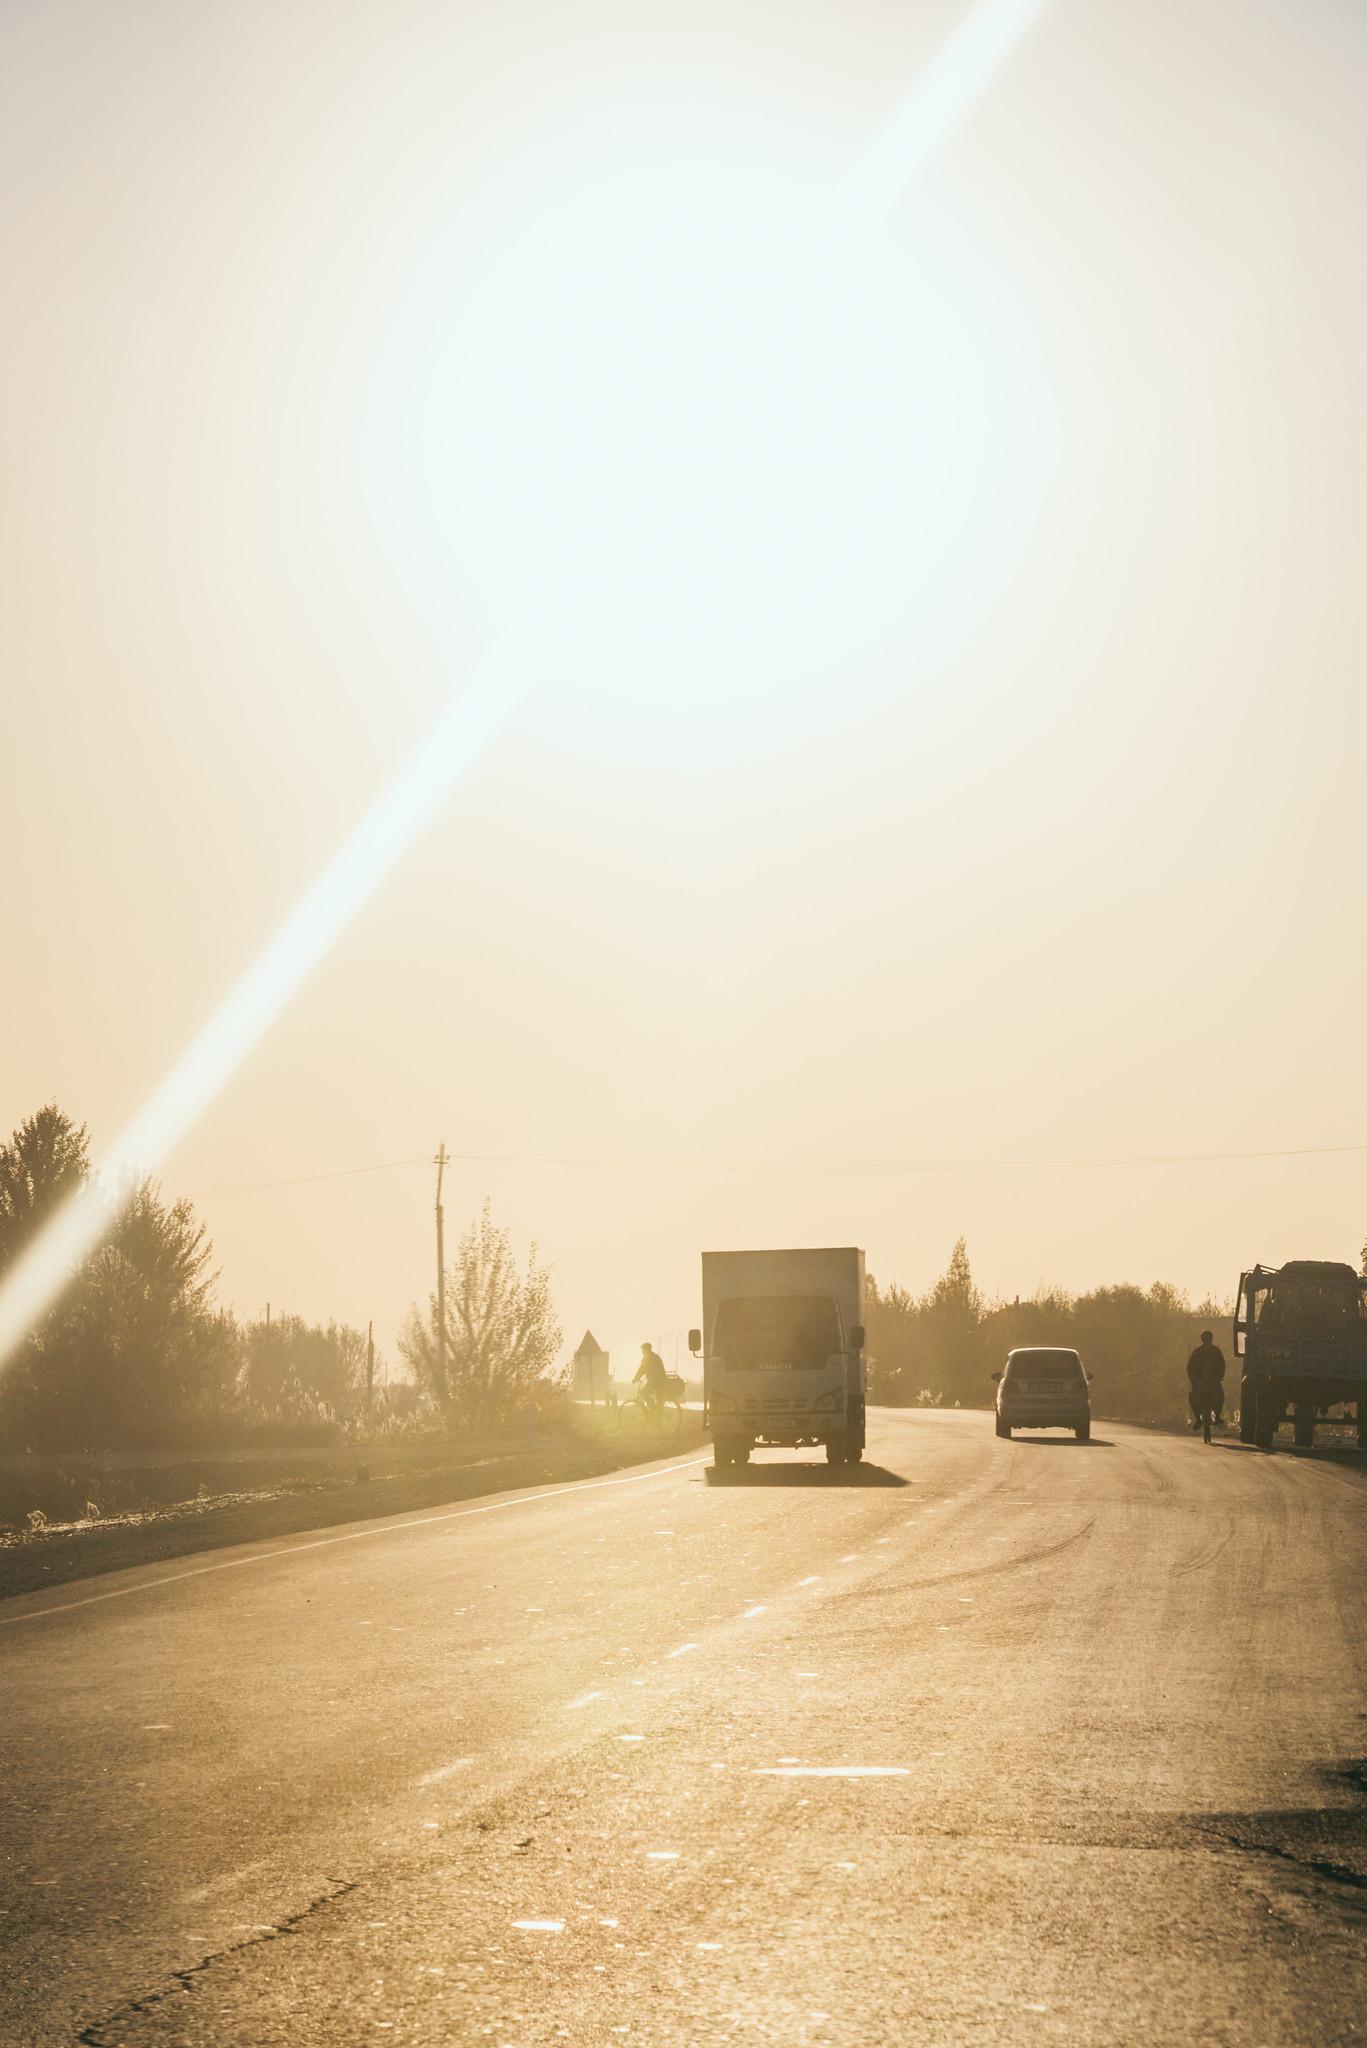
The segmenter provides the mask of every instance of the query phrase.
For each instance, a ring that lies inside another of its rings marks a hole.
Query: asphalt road
[[[877,1415],[866,1467],[849,1474],[782,1452],[715,1480],[697,1460],[93,1580],[0,1606],[0,1756],[3,1760],[0,2042],[121,2048],[401,2044],[1024,2043],[1342,2043],[1367,2033],[1367,1745],[1363,1709],[1366,1472],[1356,1456],[1274,1454],[1100,1425],[1090,1447],[1060,1436],[998,1442],[986,1414]]]

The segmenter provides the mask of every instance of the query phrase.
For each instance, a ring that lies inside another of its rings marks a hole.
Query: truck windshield
[[[714,1350],[732,1369],[814,1368],[824,1366],[832,1354],[842,1350],[842,1336],[835,1302],[827,1297],[787,1296],[770,1298],[731,1299],[720,1303],[714,1333]]]
[[[1273,1281],[1255,1314],[1260,1329],[1270,1331],[1280,1327],[1309,1324],[1319,1327],[1338,1327],[1359,1322],[1367,1311],[1367,1306],[1357,1286],[1349,1280],[1326,1279],[1320,1280],[1304,1276],[1281,1276]]]

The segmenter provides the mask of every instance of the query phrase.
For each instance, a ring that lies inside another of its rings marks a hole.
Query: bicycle
[[[1202,1428],[1203,1440],[1207,1445],[1213,1441],[1213,1425],[1218,1411],[1208,1397],[1202,1397],[1197,1405]]]
[[[665,1438],[671,1438],[678,1434],[682,1424],[682,1399],[672,1390],[665,1393],[658,1402],[651,1398],[644,1385],[631,1396],[619,1403],[616,1411],[618,1428],[624,1434],[638,1430],[643,1434],[657,1434]]]

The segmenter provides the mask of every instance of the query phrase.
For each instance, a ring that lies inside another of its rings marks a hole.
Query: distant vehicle
[[[703,1253],[702,1258],[703,1327],[689,1332],[690,1349],[703,1360],[704,1426],[712,1432],[716,1467],[746,1464],[755,1445],[791,1446],[824,1445],[831,1465],[860,1462],[865,1448],[864,1252],[851,1247]]]
[[[1279,1423],[1290,1411],[1297,1446],[1313,1445],[1315,1424],[1332,1407],[1354,1410],[1359,1445],[1367,1447],[1367,1280],[1344,1262],[1292,1261],[1275,1270],[1258,1264],[1240,1276],[1234,1323],[1234,1351],[1241,1360],[1240,1433],[1243,1440],[1270,1449]]]
[[[1014,1428],[1071,1428],[1080,1443],[1090,1440],[1089,1380],[1077,1350],[1058,1347],[1020,1347],[1009,1352],[1004,1371],[991,1375],[998,1384],[996,1407],[996,1435],[1010,1439]]]

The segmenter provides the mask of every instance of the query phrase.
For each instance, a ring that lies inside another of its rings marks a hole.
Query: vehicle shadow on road
[[[867,1488],[905,1487],[909,1482],[905,1477],[886,1468],[865,1462],[852,1466],[834,1466],[813,1461],[800,1463],[765,1464],[725,1467],[708,1466],[703,1473],[708,1486]]]
[[[1115,1442],[1094,1436],[1082,1442],[1073,1437],[1017,1436],[1011,1440],[1021,1445],[1033,1449],[1069,1450],[1084,1451],[1099,1448],[1116,1448]]]

